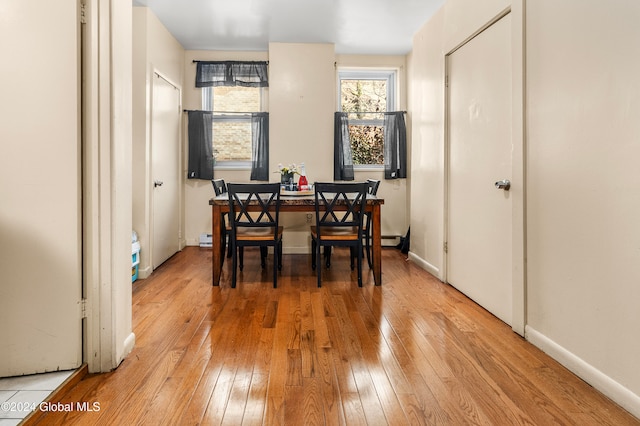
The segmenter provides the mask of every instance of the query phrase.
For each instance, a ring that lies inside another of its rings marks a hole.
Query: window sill
[[[216,163],[214,167],[214,171],[217,170],[239,170],[237,171],[251,170],[251,162],[247,161],[222,161]]]
[[[371,164],[373,165],[354,165],[354,171],[359,172],[380,172],[384,171],[384,165],[375,165]]]

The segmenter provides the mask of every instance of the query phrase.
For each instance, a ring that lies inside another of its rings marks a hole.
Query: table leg
[[[373,204],[372,213],[372,249],[373,265],[374,283],[378,286],[382,284],[381,277],[381,211],[380,204]]]
[[[219,205],[214,204],[212,207],[212,286],[218,286],[219,284],[222,264],[220,239],[222,238],[221,231],[222,233],[221,224],[221,210]]]

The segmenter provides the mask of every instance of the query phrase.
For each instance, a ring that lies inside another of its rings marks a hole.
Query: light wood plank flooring
[[[230,289],[230,262],[225,262],[221,287],[211,287],[211,250],[188,246],[155,271],[152,276],[133,285],[133,324],[136,337],[136,348],[113,373],[87,376],[59,399],[61,404],[99,403],[99,411],[51,412],[37,418],[36,424],[169,425],[425,425],[639,425],[639,421],[516,334],[510,328],[451,287],[442,283],[410,262],[397,249],[383,249],[383,286],[374,288],[371,271],[365,266],[364,288],[357,288],[346,250],[334,250],[331,269],[324,272],[323,288],[318,289],[307,255],[285,255],[277,290],[272,288],[270,257],[265,271],[260,270],[258,251],[247,250],[237,289]]]

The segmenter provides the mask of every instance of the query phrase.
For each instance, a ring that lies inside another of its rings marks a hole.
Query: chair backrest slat
[[[235,233],[237,228],[241,227],[250,228],[263,228],[274,227],[274,239],[276,239],[279,218],[280,196],[280,183],[266,184],[243,184],[229,183],[227,187],[229,199],[231,230]]]
[[[315,191],[316,225],[318,228],[331,226],[332,227],[347,227],[351,226],[362,227],[362,214],[366,202],[367,188],[367,184],[363,182],[357,183],[320,183],[314,183]]]
[[[367,191],[369,195],[376,195],[377,193],[378,188],[380,184],[380,180],[369,179],[368,178],[366,182],[367,184],[368,189]]]
[[[227,192],[227,188],[224,180],[222,179],[214,179],[211,181],[216,195],[217,196]]]

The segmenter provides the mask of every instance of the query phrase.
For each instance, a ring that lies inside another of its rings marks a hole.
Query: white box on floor
[[[199,239],[200,245],[199,243],[200,247],[212,247],[212,234],[202,233],[200,236],[200,241]]]

